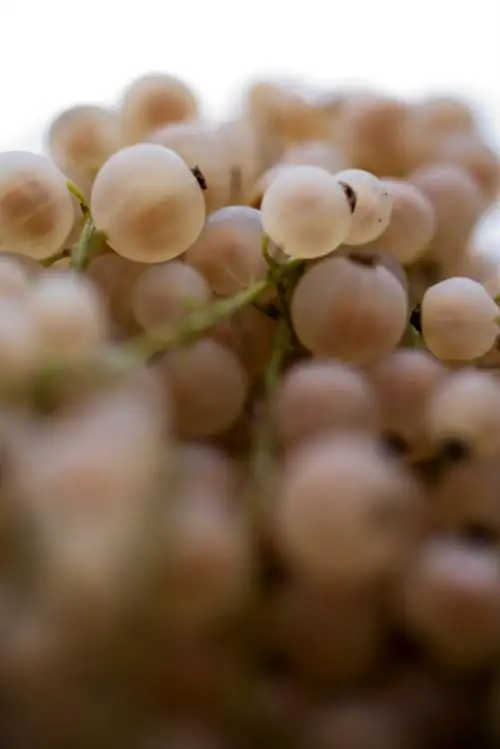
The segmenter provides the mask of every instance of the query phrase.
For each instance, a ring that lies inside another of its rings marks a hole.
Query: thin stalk
[[[85,270],[91,258],[93,241],[96,234],[96,228],[92,218],[89,214],[85,221],[81,235],[71,250],[70,259],[70,269],[78,271]]]
[[[221,300],[194,311],[182,319],[172,324],[158,328],[144,335],[139,336],[124,344],[124,351],[138,358],[146,360],[167,349],[189,344],[222,321],[231,317],[240,310],[256,301],[265,292],[273,288],[278,278],[284,277],[292,270],[303,266],[303,260],[293,260],[270,273],[267,278],[254,284],[247,289],[230,298]]]
[[[253,490],[258,497],[269,475],[272,465],[275,448],[273,431],[271,421],[269,404],[275,390],[292,341],[292,333],[286,317],[282,317],[279,321],[270,358],[263,377],[263,403],[258,425],[255,433],[251,459],[252,461],[251,469],[253,480]]]
[[[50,256],[40,261],[40,265],[45,268],[50,267],[59,261],[66,258],[70,257],[72,251],[66,248],[65,248]]]
[[[85,216],[89,215],[90,209],[87,201],[85,197],[81,191],[70,179],[67,183],[68,191],[75,197],[76,197],[80,204],[82,212]]]

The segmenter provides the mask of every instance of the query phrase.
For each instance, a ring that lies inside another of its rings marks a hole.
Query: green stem
[[[285,315],[279,321],[270,358],[264,374],[263,383],[263,412],[260,417],[254,437],[254,442],[252,452],[252,461],[253,485],[258,499],[270,473],[275,448],[273,431],[270,416],[269,404],[275,390],[292,341],[292,331]]]
[[[273,258],[269,251],[270,239],[268,235],[264,234],[262,238],[261,247],[261,252],[268,267],[271,273],[279,272],[280,264],[275,258]]]
[[[270,413],[270,403],[289,352],[297,344],[290,313],[290,306],[294,290],[304,270],[305,261],[292,261],[287,264],[288,273],[283,273],[280,265],[268,255],[268,242],[264,241],[262,251],[269,266],[269,277],[273,279],[278,295],[277,308],[280,316],[269,361],[264,373],[262,385],[262,410],[254,437],[252,453],[252,489],[255,499],[251,504],[259,514],[262,501],[265,501],[265,491],[271,471],[276,447]]]
[[[71,250],[70,259],[70,268],[77,271],[85,270],[91,258],[91,255],[93,240],[96,233],[96,228],[92,218],[89,214],[85,221],[81,235]]]
[[[111,382],[155,355],[171,348],[189,344],[218,324],[253,302],[265,291],[274,287],[276,275],[261,281],[233,297],[215,302],[194,311],[175,323],[136,337],[115,349],[113,355],[105,357],[101,356],[76,366],[56,362],[35,373],[28,384],[17,378],[13,381],[0,379],[0,396],[24,400],[29,392],[43,393],[45,400],[45,394],[57,392],[62,383],[70,381],[74,384],[78,382]],[[285,276],[303,266],[303,261],[294,260],[280,268],[279,276]],[[274,363],[266,377],[272,379]]]
[[[68,180],[67,185],[69,192],[76,197],[80,204],[83,213],[85,217],[90,213],[90,209],[87,200],[83,194],[80,190],[72,181]]]
[[[72,251],[66,248],[40,261],[40,265],[45,268],[50,267],[56,263],[60,260],[70,257]]]
[[[273,344],[273,347],[269,361],[264,374],[264,394],[267,400],[272,395],[276,387],[288,349],[291,339],[291,331],[285,316],[279,322]]]
[[[425,345],[421,334],[410,324],[408,326],[407,333],[409,345],[413,348],[425,349]]]
[[[285,276],[292,270],[303,266],[303,260],[293,260],[277,269],[265,279],[254,284],[247,289],[230,298],[221,300],[194,311],[184,318],[174,323],[154,330],[145,335],[141,335],[130,341],[123,346],[125,351],[142,359],[147,359],[167,349],[191,343],[222,321],[231,317],[237,312],[255,301],[265,292],[271,289],[275,284],[277,279]]]
[[[251,737],[250,744],[260,745],[265,735],[276,749],[290,745],[289,737],[284,735],[282,725],[268,722],[270,717],[262,712],[262,702],[258,699],[259,689],[259,676],[255,669],[256,651],[260,653],[266,618],[265,570],[263,566],[260,546],[263,518],[266,514],[272,490],[272,472],[276,446],[275,435],[271,418],[270,404],[293,338],[293,334],[286,317],[282,315],[278,324],[269,361],[263,376],[262,389],[262,408],[255,431],[250,457],[250,478],[246,500],[246,508],[253,546],[254,558],[254,586],[248,601],[247,617],[250,624],[248,631],[249,638],[247,644],[249,657],[240,682],[232,686],[228,702],[229,719],[240,733]]]

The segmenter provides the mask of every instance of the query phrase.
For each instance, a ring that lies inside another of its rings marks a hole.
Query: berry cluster
[[[47,157],[25,152],[0,153],[0,550],[0,744],[7,749],[389,749],[447,749],[453,746],[496,747],[500,734],[500,264],[475,246],[475,227],[497,199],[500,183],[499,158],[482,138],[476,116],[466,104],[449,97],[412,103],[367,92],[323,92],[270,81],[250,84],[237,117],[216,123],[204,120],[197,98],[181,80],[157,73],[134,81],[116,107],[80,106],[61,113],[47,129]]]

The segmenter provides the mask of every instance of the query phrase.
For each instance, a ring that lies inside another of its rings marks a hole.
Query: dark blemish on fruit
[[[352,213],[354,213],[356,206],[357,202],[357,198],[356,194],[352,188],[352,187],[345,183],[340,180],[340,184],[343,189],[349,204]]]
[[[196,179],[202,191],[206,191],[207,189],[207,183],[205,178],[202,172],[199,168],[198,166],[194,166],[191,170],[192,173]]]

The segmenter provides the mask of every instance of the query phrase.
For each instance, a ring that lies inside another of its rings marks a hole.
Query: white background
[[[265,73],[313,76],[322,83],[366,84],[412,97],[427,92],[459,92],[479,106],[488,135],[500,146],[500,3],[496,0],[476,0],[460,3],[455,0],[421,0],[407,3],[400,0],[273,0],[175,0],[0,0],[0,149],[40,148],[45,124],[59,110],[74,103],[114,101],[130,78],[148,71],[161,70],[184,76],[202,95],[208,111],[214,113],[234,103],[240,82],[249,76]]]

